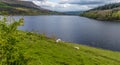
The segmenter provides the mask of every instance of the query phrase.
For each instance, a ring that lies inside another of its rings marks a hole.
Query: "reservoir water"
[[[64,41],[77,43],[79,44],[90,45],[90,46],[102,48],[116,51],[120,51],[120,23],[115,23],[115,22],[113,23],[109,22],[101,21],[90,19],[84,17],[76,16],[66,16],[62,15],[58,16],[57,15],[53,15],[51,16],[24,16],[25,23],[24,21],[24,26],[17,27],[19,28],[17,29],[21,30],[33,32],[37,32],[41,34],[44,33],[49,37],[56,36],[58,38],[62,39]],[[21,17],[22,16],[16,16],[15,18],[17,19]]]

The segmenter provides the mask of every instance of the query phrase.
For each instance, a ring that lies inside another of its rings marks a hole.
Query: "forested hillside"
[[[113,3],[115,4],[110,4],[98,7],[95,8],[87,11],[80,15],[87,17],[96,19],[101,20],[111,20],[109,21],[114,20],[115,20],[119,21],[120,19],[120,3]]]
[[[90,11],[93,10],[103,10],[112,9],[120,7],[120,3],[111,3],[113,4],[109,4],[101,6],[95,8],[90,10]]]
[[[4,1],[0,0],[0,15],[36,15],[49,14],[56,14],[56,12],[54,12],[41,8],[37,6],[31,2],[28,2],[24,1],[26,2],[22,1],[24,2],[18,1],[11,1],[13,2],[9,1],[4,0],[6,1]]]

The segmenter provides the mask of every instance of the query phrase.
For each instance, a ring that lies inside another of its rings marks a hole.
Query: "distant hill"
[[[23,6],[36,8],[42,9],[44,8],[40,8],[42,7],[36,5],[32,2],[31,1],[27,1],[15,0],[0,0],[2,2],[9,4],[15,5],[15,6],[19,5]]]
[[[39,6],[35,5],[33,2],[27,1],[11,0],[0,0],[0,15],[34,15],[47,14],[53,14],[58,12],[53,12],[49,10],[44,9]]]
[[[82,11],[70,11],[66,12],[61,12],[67,15],[78,15],[84,12]]]
[[[96,19],[101,20],[106,20],[115,21],[119,21],[120,19],[120,3],[112,3],[114,4],[109,4],[102,6],[97,7],[93,9],[87,11],[80,15],[83,16]]]

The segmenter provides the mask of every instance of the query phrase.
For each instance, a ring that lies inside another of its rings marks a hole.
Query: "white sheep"
[[[77,47],[73,47],[78,50],[81,48]]]
[[[61,39],[57,39],[56,42],[57,43],[61,42],[62,40]]]

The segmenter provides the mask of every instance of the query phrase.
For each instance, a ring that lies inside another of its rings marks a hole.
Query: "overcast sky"
[[[88,10],[95,7],[102,5],[111,3],[120,2],[120,0],[28,0],[26,1],[31,1],[37,5],[42,7],[48,9],[55,11],[83,11]]]

